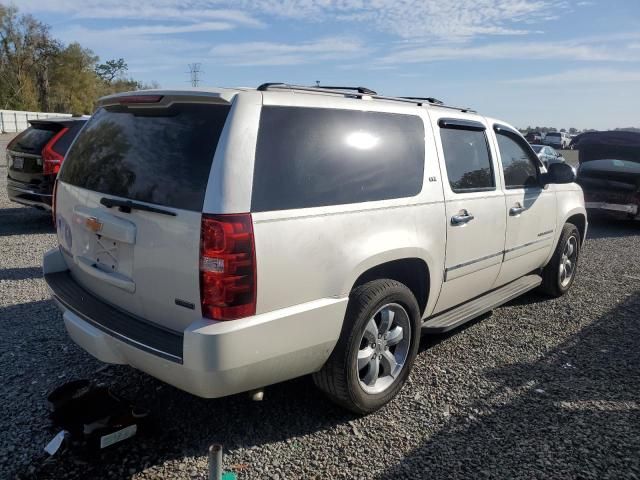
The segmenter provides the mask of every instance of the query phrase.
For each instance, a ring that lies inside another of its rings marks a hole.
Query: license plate
[[[102,449],[132,437],[136,434],[137,430],[137,425],[133,424],[111,434],[105,435],[100,438],[100,448]]]
[[[13,168],[16,169],[20,170],[23,169],[24,165],[24,158],[22,157],[13,157]]]

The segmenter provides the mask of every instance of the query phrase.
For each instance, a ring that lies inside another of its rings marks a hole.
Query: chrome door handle
[[[452,225],[456,225],[465,224],[474,219],[475,217],[467,211],[463,210],[458,214],[451,217],[451,223]]]
[[[516,216],[519,215],[527,209],[519,204],[516,205],[509,210],[509,214],[512,216]]]

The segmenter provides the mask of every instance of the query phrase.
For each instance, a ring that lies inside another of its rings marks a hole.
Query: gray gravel
[[[0,167],[0,283],[0,381],[2,385],[0,424],[0,478],[135,478],[206,478],[206,447],[214,441],[225,444],[227,466],[236,470],[241,478],[559,478],[604,479],[640,479],[640,225],[605,222],[593,222],[574,289],[562,299],[552,300],[531,293],[450,335],[424,339],[410,382],[395,401],[378,413],[359,419],[334,407],[315,390],[307,377],[268,388],[263,403],[254,403],[242,395],[216,400],[200,400],[124,366],[106,368],[68,340],[59,314],[49,298],[40,271],[41,255],[56,243],[48,215],[9,203],[5,193],[6,167]],[[61,383],[74,378],[92,378],[104,382],[129,399],[149,406],[154,413],[153,430],[107,451],[91,461],[75,450],[46,463],[42,448],[53,435],[47,423],[46,393]]]

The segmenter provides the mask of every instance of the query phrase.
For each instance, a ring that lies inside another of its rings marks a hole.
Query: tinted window
[[[60,174],[62,181],[94,191],[146,202],[197,211],[202,209],[206,187],[215,150],[229,110],[228,106],[184,103],[165,108],[129,109],[125,107],[110,107],[97,110],[69,151]]]
[[[68,129],[66,133],[53,145],[53,150],[60,154],[64,156],[67,152],[71,144],[81,129],[85,122],[83,121],[75,121]]]
[[[473,190],[491,190],[495,188],[495,182],[485,132],[481,130],[469,130],[457,128],[442,128],[440,131],[448,177],[451,188],[454,192],[459,192]]]
[[[29,128],[16,137],[16,139],[11,144],[11,148],[12,150],[26,153],[37,154],[39,155],[47,143],[54,135],[57,128],[53,129],[46,129],[30,127]]]
[[[515,188],[533,186],[537,186],[537,170],[534,162],[538,162],[530,157],[530,153],[514,138],[509,134],[501,133],[496,134],[507,188]]]
[[[344,204],[413,196],[420,192],[423,181],[425,135],[422,120],[416,116],[346,110],[288,107],[264,107],[261,115],[255,163],[252,203],[252,211],[267,211]]]
[[[544,153],[547,153],[545,148],[542,147],[542,146],[536,145],[531,146],[536,153],[540,153],[542,149],[543,154]]]

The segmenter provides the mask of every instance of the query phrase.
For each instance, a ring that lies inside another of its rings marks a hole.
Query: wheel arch
[[[413,293],[418,303],[422,317],[431,306],[429,301],[434,299],[434,286],[438,285],[437,279],[433,278],[434,269],[429,266],[429,262],[424,257],[416,255],[406,255],[393,258],[384,258],[371,261],[361,267],[349,287],[349,292],[355,288],[370,281],[385,278],[395,280],[407,286]]]
[[[587,221],[586,214],[580,213],[575,213],[567,218],[564,223],[571,223],[575,225],[578,229],[580,233],[581,243],[582,245],[586,239],[587,227]]]

